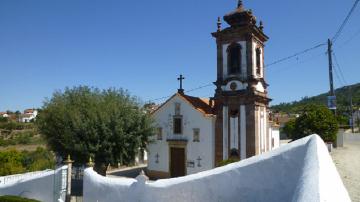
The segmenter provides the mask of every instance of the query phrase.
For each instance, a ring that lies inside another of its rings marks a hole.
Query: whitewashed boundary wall
[[[7,184],[0,184],[0,195],[12,195],[39,200],[45,202],[65,201],[66,189],[67,166],[63,166],[55,170],[49,170],[38,172],[35,174],[28,173],[18,177],[17,179],[10,182],[4,182]],[[3,177],[6,178],[7,176]]]
[[[26,173],[22,174],[18,174],[5,176],[0,176],[0,186],[3,185],[14,183],[18,181],[20,181],[26,179],[30,177],[36,176],[40,176],[45,173],[51,170],[49,169],[47,169],[47,170],[31,172]]]
[[[344,135],[344,140],[347,141],[360,141],[360,133],[346,133],[342,134]]]
[[[310,202],[321,201],[336,202],[340,201],[345,202],[350,201],[349,196],[334,165],[325,145],[321,138],[316,135],[312,135],[279,148],[259,156],[253,157],[240,162],[187,176],[178,178],[159,180],[155,182],[145,182],[142,178],[132,179],[112,179],[101,176],[96,173],[90,168],[86,169],[84,175],[84,201],[88,202],[135,201],[150,202],[155,201],[159,202],[176,201],[222,202],[233,201],[265,201],[269,202],[288,201],[297,201]]]

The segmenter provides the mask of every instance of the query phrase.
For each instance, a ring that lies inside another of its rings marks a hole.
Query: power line
[[[335,43],[338,38],[341,34],[345,26],[349,20],[357,5],[360,1],[360,0],[356,0],[354,4],[346,17],[338,30],[332,39],[332,42]]]
[[[185,91],[186,93],[198,90],[204,88],[208,87],[213,85],[213,83],[211,83],[201,86]],[[152,102],[165,99],[169,98],[173,95],[168,95],[170,96],[166,96],[158,98],[153,99],[148,101],[148,102]]]
[[[346,80],[342,71],[342,69],[339,64],[335,53],[334,51],[333,54],[336,66],[338,68],[341,78],[344,82],[345,85],[347,85],[347,84]]]
[[[265,65],[265,67],[268,67],[282,62],[286,61],[295,57],[297,57],[308,52],[321,47],[326,45],[326,43],[322,43],[320,44],[319,44],[310,48],[308,48],[304,50],[291,55],[275,61],[269,64]]]
[[[360,34],[360,28],[357,32],[356,31],[354,35],[353,35],[340,46],[337,48],[339,49],[346,45],[354,39]]]
[[[323,56],[327,54],[327,52],[322,52],[319,54],[317,54],[311,57],[304,59],[296,64],[289,67],[288,66],[281,68],[277,68],[275,72],[273,68],[272,71],[273,69],[272,73],[277,73],[282,72],[282,71],[291,69],[303,64],[311,61],[318,58],[318,57]]]
[[[336,77],[339,82],[340,84],[341,82],[341,86],[345,85],[339,75],[338,72],[337,68],[334,68],[334,70]]]
[[[286,57],[282,58],[264,66],[267,67],[272,66],[280,63],[291,59],[295,57],[297,57],[308,52],[316,49],[326,45],[326,43],[323,43],[319,44],[310,48],[305,49],[301,51]],[[213,85],[213,83],[208,83],[208,84],[191,89],[184,92],[190,92],[198,90],[203,88],[208,87]],[[152,102],[169,98],[173,95],[167,95],[169,96],[165,96],[149,100],[148,102]]]

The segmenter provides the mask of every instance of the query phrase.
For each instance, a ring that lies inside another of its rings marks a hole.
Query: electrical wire
[[[354,35],[353,35],[341,45],[336,49],[340,49],[349,43],[354,39],[360,34],[360,28],[357,32],[356,31]]]
[[[341,34],[343,30],[350,18],[356,7],[360,1],[360,0],[356,0],[354,4],[346,17],[338,30],[332,39],[332,42],[335,43],[338,38]]]
[[[347,84],[346,80],[342,71],[342,69],[339,64],[335,53],[333,50],[333,54],[336,66],[338,68],[341,78],[345,85],[347,85]]]
[[[213,83],[211,83],[201,86],[185,91],[186,93],[198,90],[204,88],[208,87],[213,85]],[[173,95],[168,95],[170,96],[166,96],[150,100],[147,102],[152,102],[165,99],[169,98]]]
[[[266,67],[272,66],[280,63],[286,61],[304,54],[308,52],[316,49],[326,45],[326,43],[321,43],[312,47],[305,49],[301,51],[275,61],[265,66]],[[190,92],[194,91],[211,86],[214,84],[212,83],[208,83],[208,84],[191,89],[184,92]],[[166,99],[171,97],[173,95],[168,95],[170,96],[165,96],[149,100],[148,102],[153,102]]]
[[[268,67],[288,60],[299,56],[308,52],[316,49],[326,45],[326,43],[322,43],[320,44],[319,44],[310,48],[308,48],[304,50],[291,55],[275,61],[269,64],[265,65],[265,67]]]

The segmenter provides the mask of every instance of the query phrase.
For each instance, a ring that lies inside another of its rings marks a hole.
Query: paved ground
[[[110,177],[121,177],[134,178],[138,176],[142,170],[146,170],[147,165],[139,165],[137,166],[136,166],[124,168],[119,169],[110,171],[111,172],[107,172],[107,176]]]
[[[344,147],[338,147],[332,151],[331,155],[344,184],[348,191],[351,198],[353,202],[360,202],[360,141],[344,141]]]

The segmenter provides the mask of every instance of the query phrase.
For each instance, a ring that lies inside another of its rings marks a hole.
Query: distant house
[[[5,112],[0,112],[0,117],[8,118],[10,116]]]
[[[26,109],[25,111],[24,109],[24,114],[21,114],[19,118],[19,122],[26,123],[31,122],[29,121],[35,120],[37,115],[38,115],[38,111],[34,109]]]

